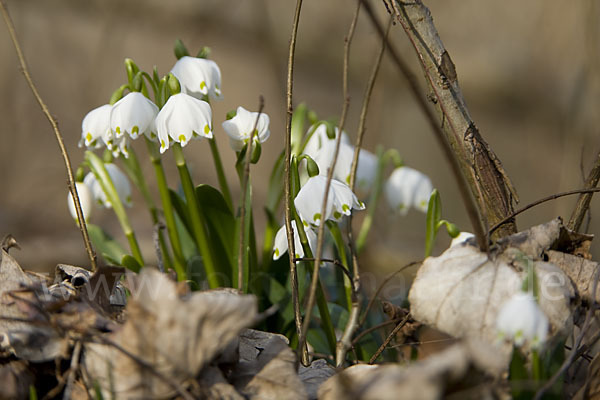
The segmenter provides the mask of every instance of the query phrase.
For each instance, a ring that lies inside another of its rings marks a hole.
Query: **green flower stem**
[[[341,260],[342,264],[347,271],[350,271],[346,250],[342,234],[337,223],[333,221],[327,221],[326,223],[333,238]],[[348,310],[350,312],[352,308],[352,283],[344,272],[343,277],[344,283],[345,299]]]
[[[531,353],[532,363],[532,373],[534,381],[539,382],[542,380],[541,363],[538,351],[534,348]]]
[[[208,231],[207,233],[205,218],[198,204],[191,176],[187,167],[182,149],[180,143],[175,143],[172,147],[174,156],[179,173],[187,204],[190,215],[192,226],[194,239],[199,251],[203,257],[203,261],[210,288],[216,288],[220,286],[220,281],[217,272],[216,266],[208,239]]]
[[[112,208],[120,223],[122,229],[128,240],[133,256],[141,266],[145,265],[139,246],[123,205],[112,180],[105,167],[103,162],[97,155],[90,151],[86,151],[85,158],[90,168],[96,177],[111,204]]]
[[[125,169],[130,178],[139,189],[149,210],[154,227],[159,223],[159,212],[150,193],[148,186],[144,177],[136,154],[132,146],[128,149],[129,153],[129,158],[123,158]],[[166,244],[162,230],[158,229],[158,234],[159,244],[163,259],[164,265],[167,270],[172,267],[173,263]]]
[[[148,150],[155,172],[165,220],[174,258],[174,268],[177,274],[178,280],[183,281],[187,279],[185,267],[185,261],[179,236],[177,231],[174,213],[164,170],[158,149],[156,144],[146,139]]]
[[[360,254],[366,244],[366,240],[372,226],[377,203],[383,191],[384,170],[388,162],[392,162],[396,168],[402,165],[402,160],[396,150],[390,149],[384,152],[383,147],[378,147],[377,152],[378,162],[375,180],[371,193],[371,195],[367,203],[367,214],[364,219],[356,241],[356,248],[357,254]]]
[[[226,202],[232,212],[233,210],[233,205],[232,198],[227,180],[225,174],[217,144],[216,140],[217,139],[213,138],[208,140],[209,142],[212,155],[221,191]]]

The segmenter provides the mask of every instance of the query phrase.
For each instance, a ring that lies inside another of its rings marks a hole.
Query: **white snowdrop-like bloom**
[[[541,309],[530,292],[520,292],[514,295],[506,302],[502,306],[498,314],[496,321],[496,326],[500,337],[508,339],[513,341],[515,345],[520,346],[527,343],[534,348],[538,348],[545,342],[549,327],[549,322],[547,317]]]
[[[151,131],[153,126],[153,122],[158,113],[158,107],[141,93],[137,92],[131,92],[114,104],[110,114],[110,128],[115,138],[120,139],[124,134],[128,134],[132,139],[136,139],[139,135],[143,134],[152,139]]]
[[[473,233],[467,232],[460,232],[458,236],[452,239],[451,243],[449,247],[453,247],[454,246],[459,245],[465,242],[469,239],[475,237]]]
[[[251,112],[239,106],[236,112],[236,116],[229,120],[223,121],[222,126],[229,138],[230,145],[234,151],[241,151],[250,138],[252,130],[256,124],[256,129],[254,133],[254,140],[263,143],[270,137],[270,132],[269,127],[270,119],[268,115],[264,113]]]
[[[327,124],[321,122],[315,129],[313,124],[309,129],[309,133],[313,128],[314,131],[304,147],[303,154],[309,155],[313,160],[316,156],[317,152],[323,145],[329,141],[334,140],[338,137],[339,132],[339,128],[335,126],[335,135],[334,139],[330,139],[327,135]],[[341,143],[350,144],[349,138],[346,132],[342,131]]]
[[[274,240],[273,255],[273,260],[277,260],[288,251],[287,230],[284,224],[278,231]],[[295,255],[296,258],[300,258],[304,257],[304,252],[297,229],[295,221],[291,221],[292,227],[294,233]],[[304,227],[308,240],[309,246],[313,251],[316,247],[317,235],[311,227]]]
[[[131,186],[125,174],[114,164],[110,163],[103,164],[104,165],[112,181],[116,191],[122,203],[127,206],[132,206],[131,193]],[[89,187],[95,201],[106,208],[112,208],[112,206],[96,177],[93,173],[89,172],[85,177],[83,183]]]
[[[361,190],[365,191],[369,190],[375,178],[377,170],[377,156],[361,148],[359,155],[358,166],[356,176],[356,187]],[[333,177],[338,180],[350,184],[350,178],[352,163],[354,155],[354,146],[347,143],[340,143],[340,146]],[[326,176],[332,163],[336,144],[335,140],[326,140],[321,147],[315,154],[314,160],[319,167],[319,173]]]
[[[84,219],[85,219],[87,222],[93,213],[94,205],[94,197],[90,188],[85,183],[81,182],[76,182],[76,186]],[[77,220],[77,214],[73,198],[69,191],[67,199],[69,211],[74,219]]]
[[[84,143],[87,148],[99,148],[103,143],[108,147],[112,142],[112,135],[110,127],[110,113],[113,106],[106,104],[92,110],[85,116],[82,122],[82,130],[81,139],[79,143],[80,148]]]
[[[365,204],[358,200],[356,196],[347,185],[334,179],[331,180],[328,197],[325,216],[321,215],[322,202],[325,192],[327,177],[319,175],[310,178],[300,190],[294,201],[296,209],[305,224],[319,225],[322,220],[327,220],[332,219],[339,221],[345,215],[350,215],[352,209],[361,210],[365,208]]]
[[[427,212],[428,204],[433,187],[429,178],[424,174],[410,167],[402,166],[394,170],[390,176],[385,186],[385,193],[388,201],[391,207],[402,215],[406,215],[411,206],[423,212]]]
[[[161,153],[167,150],[172,142],[177,142],[184,146],[193,138],[205,137],[209,139],[213,137],[211,126],[212,112],[209,104],[184,93],[179,93],[169,97],[167,102],[160,111],[155,121]]]
[[[185,56],[178,60],[170,72],[179,80],[182,92],[200,99],[207,95],[212,99],[218,100],[222,98],[221,89],[221,72],[216,62],[208,59]]]

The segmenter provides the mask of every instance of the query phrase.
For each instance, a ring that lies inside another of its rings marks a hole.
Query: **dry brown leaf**
[[[110,345],[91,343],[85,346],[84,365],[92,379],[98,381],[105,398],[111,398],[111,388],[118,398],[160,398],[175,394],[172,383],[182,384],[187,380],[197,377],[202,368],[223,350],[230,342],[236,338],[241,330],[253,323],[257,313],[256,299],[252,296],[244,296],[223,292],[196,292],[184,298],[178,297],[176,284],[158,271],[147,268],[142,270],[137,283],[131,286],[135,291],[126,308],[128,318],[122,328],[107,337],[131,354],[138,360],[150,365],[155,373],[144,367],[137,361]]]
[[[33,372],[29,370],[25,361],[20,360],[18,361],[13,361],[0,365],[0,400],[19,399],[25,399],[29,397],[29,386],[33,384],[35,380]]]
[[[485,384],[491,382],[491,378],[480,371],[501,371],[503,367],[495,350],[484,343],[465,341],[454,345],[424,360],[405,366],[398,364],[369,365],[359,364],[348,368],[326,381],[319,390],[319,399],[326,400],[334,400],[348,398],[364,400],[411,399],[425,400],[442,398],[448,392],[450,387],[468,376],[472,387],[477,388],[476,399],[491,391],[490,386]],[[462,387],[451,390],[462,390],[467,389]]]
[[[573,398],[575,400],[600,400],[600,355],[597,355],[592,361],[588,367],[587,377],[586,381],[584,385],[576,394]]]
[[[526,264],[529,256],[534,259],[552,245],[552,240],[558,237],[559,223],[554,221],[549,223],[509,237],[505,243],[512,243],[510,247],[504,248],[503,253],[490,257],[468,243],[451,247],[440,256],[427,258],[418,271],[409,294],[412,315],[416,320],[432,326],[455,337],[465,337],[478,336],[484,338],[489,344],[497,342],[496,317],[502,305],[514,294],[521,290],[522,283],[527,273]],[[540,306],[549,319],[552,327],[551,334],[567,331],[572,324],[571,309],[571,300],[575,295],[570,281],[558,267],[551,263],[540,261],[532,261],[539,281]],[[511,349],[506,345],[504,355],[508,357]],[[532,252],[524,254],[523,249]]]
[[[595,274],[598,269],[598,263],[577,256],[556,251],[550,250],[548,253],[548,261],[558,266],[571,280],[575,286],[580,297],[589,303],[592,303],[592,294],[595,278]],[[600,284],[597,284],[595,299],[600,299]]]
[[[335,369],[323,359],[319,359],[314,361],[307,367],[300,365],[298,373],[300,380],[303,382],[309,399],[318,399],[318,388],[328,379],[335,374]]]
[[[243,400],[246,398],[238,393],[235,388],[225,379],[220,369],[214,366],[208,366],[203,369],[202,374],[198,381],[200,388],[202,398],[209,400]]]
[[[296,356],[289,347],[286,338],[276,334],[252,330],[246,330],[240,337],[240,361],[232,373],[232,379],[237,389],[249,399],[280,399],[299,400],[308,398],[303,384],[295,370]]]

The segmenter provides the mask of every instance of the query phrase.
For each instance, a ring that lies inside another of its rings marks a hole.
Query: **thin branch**
[[[288,255],[296,255],[295,251],[294,232],[291,224],[292,218],[291,214],[292,198],[290,161],[291,163],[291,126],[293,111],[293,73],[296,43],[302,0],[297,0],[289,47],[287,71],[286,106],[286,133],[285,137],[284,180],[284,188],[285,222],[288,244]],[[302,321],[300,310],[298,287],[297,269],[292,256],[289,259],[290,275],[295,325],[299,343],[298,350],[301,355],[300,359],[303,365],[309,365],[309,360],[308,353],[302,331]]]
[[[351,280],[352,280],[352,276],[340,260],[334,259],[321,259],[320,262],[330,263],[337,267]],[[295,258],[294,261],[296,262],[303,261],[314,262],[315,258],[313,257],[303,257],[299,258]]]
[[[76,373],[79,368],[80,356],[82,347],[82,343],[79,339],[75,344],[72,356],[65,391],[64,389],[63,399],[66,400],[70,399],[75,378]]]
[[[380,323],[362,331],[357,335],[354,338],[352,342],[352,346],[354,346],[359,343],[359,342],[363,337],[372,332],[392,324],[395,325],[402,320],[399,318],[391,320],[390,320]]]
[[[414,261],[407,264],[403,266],[399,269],[389,274],[380,284],[374,293],[371,297],[363,315],[360,321],[359,325],[362,326],[366,320],[368,313],[372,307],[376,299],[381,291],[390,280],[395,276],[406,269],[412,266],[422,263],[424,261]]]
[[[53,128],[65,165],[67,171],[68,185],[76,210],[79,223],[79,227],[83,237],[85,248],[89,258],[92,271],[95,271],[97,267],[96,262],[96,257],[91,244],[88,233],[85,220],[81,206],[69,157],[56,121],[52,116],[48,108],[42,99],[32,79],[25,61],[20,45],[16,36],[15,29],[4,0],[0,0],[0,6],[6,25],[15,48],[22,72],[27,82],[43,112]]]
[[[377,19],[371,6],[367,0],[361,0],[373,25],[376,29],[383,40],[385,40],[391,56],[398,69],[408,82],[411,91],[419,106],[425,115],[428,122],[434,133],[455,178],[465,207],[473,228],[480,249],[485,252],[489,250],[489,245],[482,221],[479,214],[479,210],[471,194],[465,177],[462,173],[458,160],[447,140],[437,118],[426,103],[424,93],[421,89],[414,75],[396,50],[385,36],[385,31],[381,24]]]
[[[238,291],[242,292],[243,287],[244,253],[248,249],[244,249],[245,226],[245,222],[246,212],[250,212],[250,210],[246,210],[247,205],[246,202],[246,193],[248,189],[253,140],[256,132],[260,117],[264,108],[264,99],[261,94],[259,97],[259,106],[258,111],[253,128],[250,135],[246,149],[244,168],[242,182],[242,194],[240,214],[240,229],[239,236],[238,259]]]
[[[342,134],[349,106],[350,100],[348,92],[348,75],[350,46],[358,17],[358,7],[351,22],[348,34],[345,38],[343,70],[343,103],[341,115],[338,127],[338,133],[334,152],[331,164],[328,170],[326,183],[321,208],[321,216],[325,216],[327,208],[329,193],[337,159],[339,152]],[[321,220],[319,226],[317,236],[317,248],[314,263],[305,316],[302,326],[302,336],[299,343],[303,346],[305,342],[312,314],[312,310],[314,306],[317,288],[319,281],[319,268],[323,250],[325,226],[325,221]]]
[[[489,230],[490,234],[497,229],[502,225],[508,222],[518,215],[527,210],[543,203],[563,197],[576,194],[587,193],[592,193],[599,192],[600,188],[590,188],[588,189],[579,189],[560,193],[548,196],[533,202],[520,209],[515,211],[509,215],[503,220],[499,222],[495,225]]]
[[[590,204],[593,193],[586,193],[579,196],[575,209],[574,209],[567,226],[570,230],[579,231],[580,228]],[[597,156],[594,164],[585,182],[584,188],[589,189],[594,188],[597,186],[600,179],[600,151]]]
[[[408,313],[398,324],[390,333],[386,339],[371,358],[369,361],[369,364],[373,364],[379,356],[385,349],[390,342],[400,329],[406,324],[410,317],[410,313]]]

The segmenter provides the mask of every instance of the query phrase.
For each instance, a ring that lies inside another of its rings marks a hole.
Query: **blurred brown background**
[[[83,150],[78,148],[82,119],[89,110],[107,102],[113,90],[126,80],[122,60],[131,56],[146,71],[157,65],[161,74],[167,73],[175,61],[172,50],[174,39],[181,38],[193,54],[202,46],[212,47],[211,57],[222,67],[224,100],[213,105],[214,126],[234,194],[239,199],[239,189],[233,166],[234,158],[220,125],[227,111],[240,105],[256,111],[259,95],[263,94],[271,121],[271,138],[263,148],[263,158],[254,171],[256,215],[260,215],[269,171],[283,145],[287,48],[295,2],[290,0],[221,1],[215,0],[87,0],[15,0],[7,1],[27,60],[40,93],[59,122],[75,167],[82,161]],[[600,39],[599,28],[600,4],[594,0],[567,2],[555,0],[507,0],[500,2],[473,0],[427,0],[441,37],[456,64],[459,81],[473,117],[482,133],[504,164],[519,193],[523,205],[550,194],[582,187],[582,166],[587,172],[600,147]],[[25,268],[47,271],[57,263],[85,264],[86,260],[80,235],[68,212],[65,171],[55,138],[21,75],[6,28],[0,28],[0,234],[13,233],[23,248],[14,254]],[[421,112],[389,59],[385,60],[376,86],[367,123],[366,148],[373,151],[378,143],[398,149],[408,164],[427,173],[443,196],[444,216],[466,230],[471,230],[452,178]],[[298,39],[294,102],[304,101],[323,118],[340,115],[343,43],[356,3],[346,0],[306,1],[303,7]],[[380,271],[396,267],[404,261],[422,258],[425,216],[413,211],[406,217],[389,217],[389,207],[381,202],[364,267]],[[351,106],[346,130],[354,137],[364,86],[380,41],[363,14],[354,37],[350,69]],[[568,219],[576,198],[569,197],[540,206],[517,218],[521,230],[559,215]],[[194,142],[185,149],[196,181],[217,184],[206,142]],[[141,207],[131,217],[147,254],[152,253],[151,228],[146,211]],[[420,78],[413,51],[399,25],[390,34],[394,43]],[[111,212],[96,213],[94,221],[119,236],[118,224]],[[590,233],[600,232],[600,200],[593,199]],[[175,183],[176,172],[170,156],[164,162]],[[438,241],[438,252],[449,243],[444,232]],[[382,3],[373,1],[383,19],[386,13]],[[143,156],[146,148],[137,143],[138,155]],[[598,242],[593,249],[596,260],[600,254]],[[151,178],[150,163],[143,159]]]

